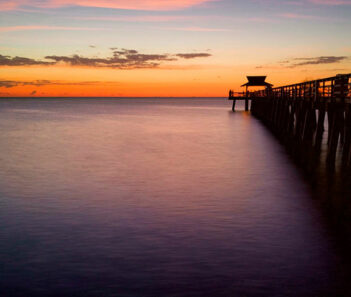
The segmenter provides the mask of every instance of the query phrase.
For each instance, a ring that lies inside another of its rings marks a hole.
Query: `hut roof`
[[[247,76],[248,82],[242,85],[242,87],[247,86],[264,86],[269,87],[273,86],[273,85],[267,82],[265,82],[266,76]]]

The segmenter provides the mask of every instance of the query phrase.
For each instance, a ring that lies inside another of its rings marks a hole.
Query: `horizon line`
[[[3,99],[29,99],[27,98],[35,99],[33,98],[40,99],[61,98],[65,99],[72,98],[82,99],[87,98],[102,98],[121,99],[133,99],[144,98],[148,99],[167,98],[182,98],[180,99],[192,98],[196,99],[197,98],[227,98],[227,96],[0,96],[0,100]]]

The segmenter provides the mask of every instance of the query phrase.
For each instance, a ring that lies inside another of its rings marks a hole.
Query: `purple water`
[[[0,107],[0,296],[131,296],[136,297],[191,296],[332,296],[343,291],[341,265],[342,260],[316,203],[311,197],[310,189],[283,148],[260,122],[249,114],[241,111],[231,113],[231,103],[224,99],[1,99]]]

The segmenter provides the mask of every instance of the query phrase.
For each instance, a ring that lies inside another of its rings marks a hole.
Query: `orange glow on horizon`
[[[0,75],[0,97],[227,97],[229,88],[238,91],[243,91],[240,85],[246,82],[246,75],[267,75],[267,81],[277,86],[300,82],[306,80],[316,79],[336,75],[336,72],[316,70],[307,74],[296,70],[288,72],[278,71],[267,72],[247,66],[235,67],[224,67],[214,65],[203,69],[199,69],[186,66],[177,68],[163,69],[146,69],[120,70],[105,68],[76,67],[60,65],[51,67],[39,66],[5,67],[0,68],[2,72],[7,74],[4,80],[4,75]]]

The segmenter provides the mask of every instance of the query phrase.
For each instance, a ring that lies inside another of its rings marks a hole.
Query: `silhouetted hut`
[[[249,93],[248,88],[251,87],[260,87],[262,86],[268,88],[272,88],[273,85],[265,81],[266,80],[266,76],[247,76],[247,78],[248,82],[240,86],[242,87],[246,87],[246,89],[245,110],[248,111],[248,107]]]
[[[246,88],[245,92],[237,93],[236,93],[231,90],[229,92],[229,100],[233,100],[233,103],[232,110],[235,111],[235,108],[236,100],[245,100],[245,110],[248,111],[249,107],[250,94],[249,93],[248,88],[251,87],[266,87],[266,89],[272,89],[273,85],[265,81],[266,77],[267,76],[247,76],[247,78],[248,82],[240,86],[242,87],[246,87]]]
[[[266,77],[267,76],[247,76],[248,82],[242,85],[241,87],[246,87],[246,92],[248,89],[248,87],[263,86],[269,88],[271,88],[273,85],[265,81]]]

